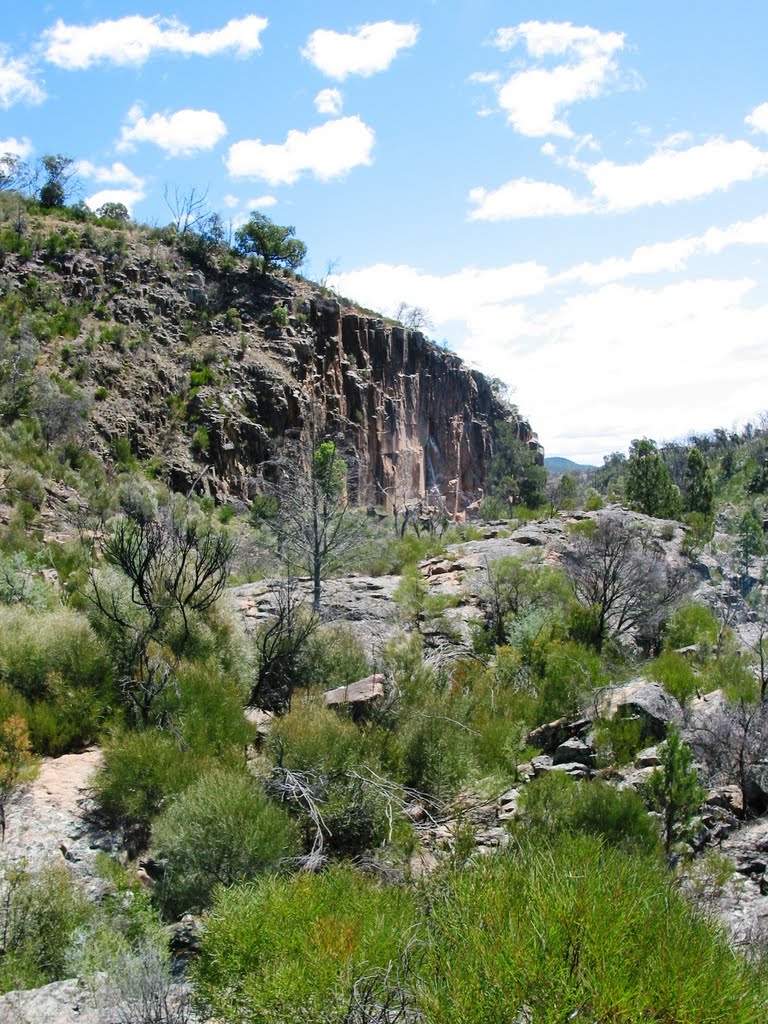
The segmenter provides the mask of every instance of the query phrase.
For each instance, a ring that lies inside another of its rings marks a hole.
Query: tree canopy
[[[306,260],[306,244],[295,237],[295,228],[291,226],[281,226],[276,224],[263,214],[252,211],[250,220],[237,230],[235,237],[238,250],[243,254],[258,257],[261,261],[261,272],[265,277],[275,266],[282,266],[292,269],[299,267]]]
[[[632,441],[625,483],[626,498],[633,507],[649,516],[676,519],[681,515],[681,502],[679,490],[673,482],[665,462],[654,441],[646,438]]]
[[[522,504],[530,508],[537,508],[545,502],[546,468],[538,464],[536,454],[517,435],[516,425],[512,423],[504,423],[496,426],[496,451],[489,465],[487,480],[489,494],[507,501],[511,505]]]

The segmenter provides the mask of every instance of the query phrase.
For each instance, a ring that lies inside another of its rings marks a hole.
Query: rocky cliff
[[[30,236],[29,251],[5,252],[2,274],[2,303],[14,304],[39,344],[38,368],[91,401],[89,444],[107,457],[129,444],[133,455],[152,460],[174,488],[204,491],[221,498],[246,499],[253,493],[264,462],[276,455],[286,439],[302,446],[310,419],[342,446],[360,503],[390,505],[418,497],[443,495],[449,511],[459,510],[481,495],[487,462],[494,449],[494,422],[512,418],[522,440],[536,447],[531,427],[498,397],[490,381],[417,333],[357,308],[302,279],[263,278],[229,255],[225,260],[193,249],[167,231],[70,226],[47,219],[40,234]],[[64,320],[68,329],[63,337],[57,325]]]

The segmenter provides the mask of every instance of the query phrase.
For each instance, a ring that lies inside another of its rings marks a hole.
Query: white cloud
[[[768,154],[744,141],[728,142],[722,139],[712,139],[702,144],[683,150],[662,148],[641,163],[622,165],[605,160],[584,169],[593,187],[593,196],[596,204],[609,211],[625,211],[648,205],[667,204],[707,195],[728,188],[736,182],[751,180],[768,172]]]
[[[365,77],[387,69],[401,50],[415,46],[419,32],[419,26],[412,24],[401,24],[389,20],[361,26],[353,33],[340,33],[330,30],[320,29],[312,32],[301,54],[319,70],[331,78],[342,80],[354,73]]]
[[[263,208],[269,208],[275,206],[278,202],[277,198],[268,194],[266,194],[250,200],[245,204],[248,210]]]
[[[235,209],[240,205],[240,201],[238,197],[232,194],[226,194],[223,198],[223,202],[225,206],[229,209]]]
[[[625,450],[632,438],[653,431],[658,440],[682,436],[692,429],[709,429],[756,412],[765,405],[764,379],[758,371],[768,338],[768,306],[753,306],[749,301],[754,281],[707,278],[683,282],[658,290],[614,284],[565,300],[560,306],[532,320],[535,333],[527,327],[502,350],[484,347],[482,335],[472,330],[460,354],[474,358],[497,375],[514,382],[536,429],[547,429],[543,441],[551,452],[580,453],[596,456],[614,449]],[[591,451],[586,451],[583,437],[592,437]],[[524,344],[531,336],[536,339],[535,347]]]
[[[31,155],[34,147],[28,137],[24,137],[20,140],[15,137],[10,137],[4,140],[0,139],[0,155],[9,155],[24,159]]]
[[[174,18],[148,17],[134,15],[114,20],[107,20],[88,26],[66,24],[61,19],[43,33],[43,52],[48,61],[67,70],[83,70],[99,63],[112,63],[118,65],[142,65],[155,53],[208,56],[230,51],[241,58],[261,50],[260,34],[268,25],[268,20],[253,15],[228,21],[222,29],[206,32],[192,33],[187,26]]]
[[[0,106],[7,109],[19,102],[26,102],[32,104],[38,104],[44,101],[46,97],[45,92],[35,80],[29,63],[24,58],[15,58],[8,56],[6,48],[0,45]]]
[[[357,115],[326,122],[322,125],[306,132],[290,130],[283,144],[266,144],[259,140],[244,140],[231,146],[226,161],[229,173],[235,177],[249,177],[262,179],[271,184],[294,184],[304,172],[310,174],[322,181],[326,181],[343,176],[354,167],[371,164],[375,133]]]
[[[101,184],[124,185],[136,190],[142,189],[144,185],[144,180],[131,171],[123,162],[115,162],[110,166],[98,166],[87,160],[81,160],[76,163],[76,171],[80,176],[91,179]]]
[[[442,322],[466,319],[468,312],[491,307],[497,308],[513,299],[540,294],[546,287],[549,281],[547,269],[539,263],[531,261],[492,269],[468,267],[444,276],[428,274],[419,269],[406,265],[379,264],[356,271],[332,276],[329,281],[332,287],[365,305],[390,313],[402,302],[422,307],[429,311],[431,317]]]
[[[745,123],[755,132],[768,133],[768,103],[762,103],[753,110],[745,119]]]
[[[500,221],[521,218],[588,213],[592,208],[590,202],[578,198],[565,186],[524,178],[513,180],[495,190],[487,190],[481,187],[473,188],[469,194],[469,200],[475,207],[468,215],[470,220]]]
[[[557,276],[535,262],[485,269],[469,267],[442,276],[427,274],[415,267],[381,264],[334,276],[331,286],[371,308],[389,312],[401,301],[427,308],[438,338],[445,335],[461,357],[516,386],[516,397],[550,452],[598,461],[605,452],[626,449],[632,438],[652,432],[660,441],[755,415],[765,404],[763,362],[768,340],[768,305],[751,278],[725,279],[710,270],[697,278],[641,287],[622,280],[634,276],[683,270],[693,256],[716,258],[730,246],[768,245],[768,214],[746,221],[709,229],[698,235],[638,247],[628,258],[579,265]]]
[[[712,227],[702,234],[637,247],[629,258],[613,258],[594,263],[581,263],[552,279],[557,283],[579,281],[591,285],[601,285],[622,280],[632,276],[681,271],[687,267],[691,258],[697,254],[718,255],[729,247],[740,245],[768,245],[768,213],[746,222],[737,222],[724,228]]]
[[[145,193],[139,189],[105,189],[88,196],[85,200],[86,205],[93,211],[97,211],[107,203],[122,203],[128,211],[132,215],[134,205],[145,198]]]
[[[188,156],[202,150],[212,149],[227,133],[226,125],[217,113],[205,110],[184,109],[169,115],[153,114],[147,119],[139,106],[135,106],[128,112],[118,145],[119,150],[132,150],[136,142],[152,142],[172,156]]]
[[[502,51],[507,51],[522,43],[533,60],[541,63],[546,58],[563,58],[553,67],[538,64],[513,73],[506,81],[496,82],[496,98],[510,125],[519,133],[534,137],[553,135],[572,137],[573,133],[565,118],[570,107],[575,103],[603,95],[619,76],[616,54],[624,48],[625,35],[617,32],[601,32],[588,26],[575,26],[569,23],[531,21],[498,30],[493,43]],[[492,81],[492,76],[475,74],[475,81]]]
[[[547,22],[529,21],[510,28],[503,28],[498,30],[493,42],[501,51],[508,51],[522,41],[531,57],[538,59],[548,56],[575,56],[582,59],[603,54],[610,55],[624,47],[624,34],[612,32],[605,33],[588,26],[575,26],[569,22]]]
[[[552,215],[574,215],[588,213],[621,213],[648,206],[663,205],[700,198],[729,188],[739,182],[749,181],[768,173],[768,153],[743,140],[732,142],[716,138],[684,150],[662,146],[646,160],[632,164],[619,164],[606,160],[587,165],[571,158],[567,163],[569,168],[584,174],[592,186],[590,196],[578,197],[566,186],[526,178],[514,179],[496,189],[474,188],[469,193],[469,201],[475,208],[470,211],[468,219],[498,221]]]
[[[343,96],[340,90],[333,88],[328,88],[320,91],[315,97],[314,103],[317,111],[322,114],[327,114],[333,116],[337,116],[341,113],[343,106]]]

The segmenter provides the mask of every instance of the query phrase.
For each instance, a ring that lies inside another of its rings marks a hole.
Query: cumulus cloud
[[[435,336],[445,335],[461,357],[514,385],[534,426],[547,431],[541,439],[550,452],[598,462],[604,452],[626,449],[632,438],[647,433],[651,409],[657,439],[673,438],[756,414],[765,405],[763,364],[768,335],[768,305],[761,303],[755,281],[748,277],[727,279],[710,270],[693,279],[639,286],[630,277],[682,271],[694,255],[716,257],[731,246],[768,246],[768,214],[694,235],[639,247],[626,257],[579,265],[561,274],[552,274],[546,266],[533,262],[484,269],[469,267],[442,276],[428,274],[412,266],[379,264],[332,277],[331,286],[372,308],[390,311],[401,301],[426,308],[435,324]],[[686,380],[686,401],[680,401],[680,380]]]
[[[24,159],[31,155],[34,147],[28,137],[24,137],[20,140],[15,137],[10,137],[6,139],[0,139],[0,155],[4,156],[8,155]]]
[[[584,171],[593,187],[593,195],[597,204],[610,211],[623,211],[656,204],[668,204],[703,196],[726,189],[737,182],[750,180],[768,172],[768,154],[744,141],[729,142],[722,139],[711,139],[705,143],[682,150],[674,148],[662,148],[640,163],[623,165],[604,160],[588,167]]]
[[[175,53],[183,55],[211,56],[229,51],[240,57],[246,57],[262,48],[260,36],[268,24],[268,20],[254,15],[228,21],[221,29],[195,33],[175,18],[148,17],[133,15],[118,19],[106,20],[87,26],[66,24],[61,18],[42,34],[42,47],[45,59],[66,70],[83,70],[100,63],[112,63],[118,65],[142,65],[155,53]]]
[[[247,201],[245,205],[249,210],[258,209],[269,208],[277,205],[278,201],[276,197],[269,194],[265,194]]]
[[[385,311],[392,311],[402,302],[427,309],[433,318],[442,322],[466,319],[468,309],[474,311],[491,307],[497,308],[513,299],[540,294],[547,286],[549,279],[547,268],[533,261],[489,269],[466,267],[452,274],[434,275],[408,265],[378,264],[355,271],[331,276],[329,282],[332,287],[366,305]]]
[[[122,203],[128,211],[132,215],[134,205],[145,198],[145,193],[140,189],[103,189],[85,198],[86,205],[93,211],[97,211],[107,203]]]
[[[745,119],[745,123],[755,132],[768,133],[768,103],[762,103],[753,110]]]
[[[258,139],[240,141],[231,146],[225,162],[231,176],[263,179],[273,185],[295,183],[303,173],[309,174],[322,181],[328,181],[342,176],[355,167],[371,164],[375,133],[357,115],[328,121],[322,125],[306,132],[292,130],[288,132],[285,142],[278,144],[267,144]]]
[[[397,23],[392,21],[384,21],[361,26],[353,33],[340,33],[330,30],[318,29],[310,35],[301,54],[327,76],[340,81],[353,74],[366,77],[387,69],[401,50],[415,46],[420,31],[418,25]]]
[[[558,215],[569,215],[587,213],[592,209],[590,202],[576,197],[568,188],[552,183],[523,178],[513,180],[494,190],[488,190],[482,187],[472,188],[468,198],[475,208],[469,212],[469,220],[500,221],[514,219]]]
[[[340,90],[333,88],[328,88],[320,91],[315,97],[314,103],[317,111],[322,114],[327,114],[333,116],[337,116],[341,113],[343,106],[343,96]]]
[[[593,164],[584,164],[572,159],[569,163],[571,170],[583,173],[591,186],[590,194],[581,198],[563,185],[525,178],[512,180],[495,189],[473,188],[467,197],[474,207],[469,214],[469,220],[498,221],[552,215],[572,215],[588,213],[621,213],[648,206],[667,205],[703,197],[729,188],[736,183],[753,180],[768,173],[768,153],[743,140],[732,142],[717,138],[683,150],[663,145],[645,160],[631,164],[619,164],[606,160]]]
[[[569,22],[550,22],[528,21],[513,27],[499,29],[493,41],[495,46],[504,53],[522,44],[533,63],[504,79],[500,77],[495,80],[488,74],[473,76],[476,81],[494,83],[498,106],[506,115],[508,123],[520,134],[535,137],[553,135],[572,137],[573,133],[565,118],[572,104],[603,95],[620,78],[616,56],[625,46],[625,35],[617,32],[602,32],[588,26],[575,26]],[[554,60],[556,66],[548,66],[545,62]]]
[[[751,220],[737,222],[724,228],[712,227],[702,234],[637,247],[629,258],[612,258],[596,262],[582,263],[553,278],[554,283],[578,281],[591,285],[601,285],[622,280],[632,276],[679,272],[685,269],[694,255],[718,255],[726,249],[735,246],[768,245],[768,215],[762,215]]]
[[[117,147],[122,150],[132,150],[137,142],[152,142],[172,156],[188,156],[200,151],[212,149],[227,133],[226,125],[217,113],[205,110],[184,109],[169,115],[155,113],[146,118],[138,105],[129,110]]]
[[[142,189],[144,185],[144,180],[131,171],[123,162],[115,162],[108,166],[98,166],[87,160],[81,160],[76,163],[75,170],[82,177],[91,179],[101,184],[124,185],[136,190]]]
[[[23,58],[14,58],[8,55],[6,48],[0,45],[0,106],[7,109],[19,102],[26,102],[32,104],[39,104],[45,100],[46,94],[33,76],[33,72],[27,60]]]

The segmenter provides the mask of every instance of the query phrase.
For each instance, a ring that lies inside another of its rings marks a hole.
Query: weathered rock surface
[[[85,820],[89,803],[88,788],[92,774],[101,763],[101,752],[94,748],[79,754],[68,754],[55,759],[43,758],[36,778],[11,796],[6,809],[6,837],[1,850],[4,859],[11,863],[25,862],[33,871],[47,864],[63,863],[94,897],[102,894],[103,884],[96,869],[98,852],[117,848],[116,836],[95,829]]]
[[[649,739],[663,739],[670,724],[680,725],[682,721],[682,711],[677,701],[667,693],[661,685],[641,677],[609,691],[602,706],[601,711],[603,715],[612,716],[616,714],[629,718],[637,717],[641,721],[643,737]]]
[[[501,401],[491,381],[415,331],[359,310],[307,281],[253,276],[243,262],[196,259],[193,267],[177,246],[138,230],[125,233],[126,252],[104,252],[114,241],[114,232],[95,227],[77,250],[51,260],[42,248],[30,257],[7,253],[2,271],[9,291],[38,284],[82,315],[81,335],[99,339],[82,358],[77,337],[68,364],[78,368],[75,379],[87,394],[99,393],[88,428],[93,444],[105,455],[115,438],[128,438],[135,455],[158,460],[171,487],[242,500],[251,498],[254,480],[285,441],[306,441],[310,421],[319,408],[324,432],[335,439],[354,470],[354,498],[363,504],[390,504],[440,494],[451,511],[460,511],[480,496],[495,442],[493,422],[508,419],[516,424],[519,438],[538,451],[535,435],[513,408]],[[206,430],[207,445],[192,446],[192,435],[200,426]],[[272,313],[279,304],[286,313],[287,326],[277,326]]]
[[[347,707],[353,716],[363,714],[368,706],[381,700],[385,694],[385,676],[381,674],[373,674],[348,685],[335,688],[324,693],[324,701],[328,706]]]
[[[85,982],[75,979],[52,983],[37,989],[11,992],[0,996],[0,1023],[5,1024],[105,1024],[105,1016],[95,1002],[90,988]]]

